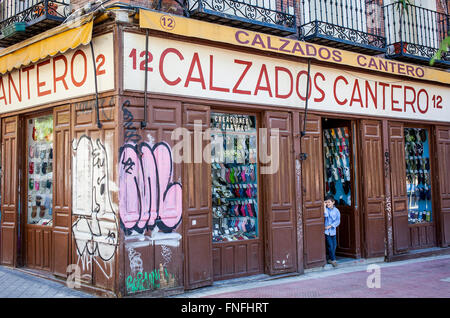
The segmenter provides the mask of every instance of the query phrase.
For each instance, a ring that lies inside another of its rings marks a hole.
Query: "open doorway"
[[[359,223],[357,201],[357,184],[355,166],[356,168],[356,153],[354,128],[355,124],[350,120],[337,119],[324,117],[322,120],[322,129],[324,176],[324,191],[325,195],[331,195],[335,198],[336,206],[339,210],[341,215],[341,221],[337,233],[337,244],[336,255],[341,257],[360,258],[359,239]]]

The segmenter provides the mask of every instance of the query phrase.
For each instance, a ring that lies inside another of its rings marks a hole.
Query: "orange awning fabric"
[[[4,74],[13,70],[45,58],[49,56],[53,56],[59,53],[63,53],[70,49],[73,49],[81,45],[89,44],[92,38],[93,20],[93,14],[89,14],[78,19],[61,25],[21,42],[4,49],[0,51],[0,74]]]

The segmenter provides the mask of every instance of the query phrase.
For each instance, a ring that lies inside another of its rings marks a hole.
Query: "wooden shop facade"
[[[119,297],[144,292],[162,296],[212,284],[216,281],[258,274],[302,273],[306,269],[326,264],[324,232],[323,199],[328,193],[334,196],[342,217],[338,232],[338,256],[356,259],[384,258],[387,262],[425,248],[447,253],[450,240],[450,80],[447,72],[429,67],[381,58],[262,33],[142,9],[125,18],[110,13],[99,17],[88,15],[0,51],[1,183],[1,263],[76,284],[100,294]]]

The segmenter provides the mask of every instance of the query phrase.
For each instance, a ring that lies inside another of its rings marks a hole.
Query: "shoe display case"
[[[405,144],[406,178],[407,197],[408,219],[408,224],[416,224],[433,222],[432,207],[430,163],[429,133],[427,129],[415,128],[405,128],[404,131]]]
[[[27,224],[32,224],[52,226],[52,217],[53,169],[53,116],[46,116],[29,119],[27,127],[27,197]]]
[[[262,273],[263,269],[263,241],[261,227],[262,213],[259,205],[260,181],[258,177],[257,148],[257,127],[256,116],[243,114],[223,113],[211,113],[211,153],[212,239],[213,274],[214,280],[229,279]]]
[[[336,205],[347,206],[351,206],[351,179],[350,156],[350,148],[349,131],[348,127],[336,127],[338,128],[323,129],[323,145],[325,176],[326,195],[332,195],[336,201]]]
[[[256,157],[257,139],[254,116],[212,113],[211,119],[212,161],[211,165],[213,226],[212,237],[213,242],[228,242],[254,239],[258,237],[258,200],[257,170]]]

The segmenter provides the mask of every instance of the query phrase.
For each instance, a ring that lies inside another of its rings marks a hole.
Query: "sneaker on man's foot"
[[[332,264],[332,262],[329,258],[327,261],[328,264]]]
[[[336,261],[331,261],[331,263],[333,267],[337,267],[338,266]]]

